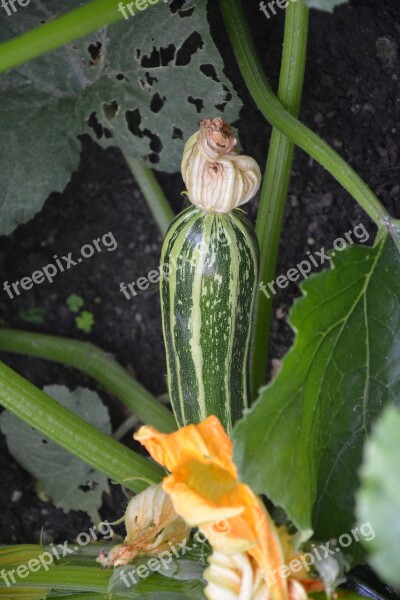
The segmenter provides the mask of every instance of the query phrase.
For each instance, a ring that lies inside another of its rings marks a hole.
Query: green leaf
[[[76,313],[83,307],[84,303],[84,299],[80,296],[75,294],[72,294],[67,298],[66,303],[69,308],[71,312]]]
[[[179,11],[174,2],[166,4],[160,1],[158,5],[99,32],[34,60],[0,77],[0,129],[2,136],[0,155],[0,213],[1,233],[10,233],[16,225],[29,219],[39,210],[50,192],[63,190],[73,172],[78,166],[80,147],[77,136],[89,132],[103,147],[118,146],[129,158],[142,157],[155,167],[170,172],[178,170],[185,140],[198,129],[198,119],[222,113],[228,121],[234,121],[238,116],[241,103],[223,73],[223,63],[209,32],[206,0],[187,0]],[[58,0],[56,9],[54,0],[44,0],[39,3],[31,3],[11,19],[3,9],[0,13],[0,25],[3,41],[82,4],[79,0]]]
[[[366,444],[364,454],[364,463],[361,470],[361,487],[357,496],[357,510],[358,524],[360,528],[366,523],[370,521],[375,536],[363,544],[371,556],[369,562],[383,579],[392,585],[400,586],[399,558],[400,554],[400,411],[391,405],[384,412],[373,430],[372,435]]]
[[[311,8],[315,8],[319,9],[323,11],[332,12],[335,7],[343,4],[348,2],[350,0],[305,0],[305,4]]]
[[[98,510],[102,503],[102,492],[109,492],[107,477],[97,472],[92,468],[56,444],[48,440],[38,432],[5,410],[0,417],[0,428],[5,435],[10,452],[17,462],[39,481],[56,506],[61,507],[66,513],[70,510],[82,510],[90,516],[93,522],[99,522]],[[53,385],[44,388],[44,392],[56,400],[62,405],[95,426],[104,433],[111,434],[111,427],[108,411],[96,393],[84,388],[77,388],[73,393],[64,386]]]
[[[94,323],[94,317],[92,313],[88,311],[85,310],[78,316],[75,319],[76,324],[77,328],[87,333],[89,333],[92,329],[92,327]]]
[[[289,319],[297,335],[294,345],[285,358],[280,372],[273,382],[260,390],[259,400],[235,429],[235,459],[243,478],[256,491],[268,495],[274,503],[284,508],[297,527],[309,533],[313,526],[320,540],[350,532],[353,522],[354,493],[358,484],[357,471],[362,459],[362,448],[371,425],[386,403],[400,398],[400,265],[398,245],[385,233],[373,247],[354,246],[335,255],[333,259],[334,268],[312,277],[301,286],[305,296],[296,301]]]

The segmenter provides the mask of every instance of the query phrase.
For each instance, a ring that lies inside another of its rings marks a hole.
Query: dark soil
[[[105,151],[88,139],[83,139],[81,164],[63,194],[53,194],[33,221],[21,226],[9,237],[0,239],[0,281],[16,281],[51,261],[54,254],[78,253],[81,246],[111,231],[119,244],[116,250],[99,254],[57,277],[53,284],[36,285],[13,300],[8,300],[3,290],[0,297],[0,315],[5,326],[38,331],[89,340],[115,355],[121,364],[133,370],[141,382],[155,394],[166,392],[165,363],[160,323],[160,306],[156,287],[128,301],[119,290],[120,283],[136,280],[158,266],[162,238],[119,152],[113,149]],[[385,52],[388,48],[397,51],[400,40],[400,6],[398,0],[355,0],[335,10],[334,15],[312,11],[307,70],[301,119],[332,144],[355,167],[394,215],[400,216],[397,204],[400,198],[399,171],[399,60]],[[362,210],[323,169],[307,156],[297,150],[285,219],[278,269],[281,274],[302,260],[308,250],[328,249],[336,239],[361,222],[374,231]],[[1,436],[0,543],[38,542],[42,531],[46,542],[72,539],[90,526],[89,519],[79,512],[64,513],[36,497],[33,480],[11,458]],[[264,167],[270,131],[245,89],[224,34],[215,0],[210,9],[213,35],[226,59],[227,72],[244,102],[239,128],[243,151],[254,155]],[[259,54],[274,86],[278,77],[283,25],[283,12],[268,21],[259,10],[258,1],[252,0],[246,8]],[[93,382],[73,370],[35,359],[4,355],[5,362],[40,387],[59,382],[73,389],[79,385],[97,389]],[[293,337],[285,318],[299,290],[294,286],[279,292],[276,298],[270,357],[280,359],[290,346]],[[65,301],[71,293],[84,297],[85,308],[93,313],[95,322],[91,334],[80,331]],[[181,193],[183,186],[180,176],[160,173],[159,179],[176,211],[182,208]],[[126,499],[119,487],[113,487],[111,497],[104,497],[103,518],[114,520],[124,512]],[[118,402],[101,392],[110,409],[115,428],[127,415]],[[35,325],[24,320],[25,311],[32,308],[44,309],[43,323]],[[258,203],[253,201],[247,208],[254,219]]]

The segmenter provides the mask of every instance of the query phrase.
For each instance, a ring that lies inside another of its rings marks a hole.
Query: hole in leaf
[[[193,7],[183,10],[178,11],[178,15],[182,18],[191,17],[195,9],[195,7]]]
[[[90,65],[95,65],[96,63],[99,59],[102,46],[101,42],[97,42],[90,44],[88,47],[88,51],[91,57]]]
[[[225,101],[228,102],[231,100],[232,100],[232,94],[229,89],[226,85],[223,85],[223,88],[226,94],[225,95]]]
[[[144,68],[156,68],[162,66],[167,66],[174,59],[176,51],[175,45],[171,43],[168,47],[164,48],[163,47],[157,48],[153,47],[153,49],[150,55],[144,55],[141,60],[141,66]]]
[[[212,79],[213,81],[218,82],[220,81],[217,75],[215,68],[212,64],[204,64],[200,66],[200,71],[206,76]]]
[[[152,84],[158,82],[158,79],[156,77],[152,77],[149,72],[146,72],[145,75],[147,82],[150,86],[154,85]]]
[[[177,13],[180,9],[181,10],[186,3],[186,0],[173,0],[170,5],[170,9],[173,14]]]
[[[218,111],[223,112],[225,111],[225,108],[227,103],[225,102],[221,104],[216,105],[218,104],[215,105],[215,106]]]
[[[160,159],[158,155],[162,151],[163,147],[161,140],[158,136],[146,128],[142,130],[140,128],[141,119],[141,115],[139,109],[135,109],[130,111],[129,110],[125,112],[125,116],[128,128],[131,133],[138,136],[139,138],[148,137],[150,140],[150,148],[152,152],[149,157],[150,162],[155,163],[159,162]]]
[[[183,139],[183,134],[182,130],[174,126],[173,131],[172,139]]]
[[[127,79],[122,73],[118,73],[116,76],[116,78],[118,81],[127,80]]]
[[[196,108],[198,113],[200,114],[204,107],[204,103],[202,99],[198,98],[196,99],[191,96],[188,97],[188,102],[194,105],[195,105]]]
[[[97,138],[97,139],[101,139],[103,137],[104,131],[102,126],[98,120],[96,114],[96,112],[93,112],[90,116],[87,122],[88,126],[92,128]]]
[[[160,157],[156,154],[155,153],[151,153],[149,156],[149,161],[153,164],[155,164],[159,162],[160,161]]]
[[[103,105],[103,109],[105,117],[109,120],[112,120],[116,115],[118,113],[119,107],[118,102],[114,100],[109,104],[104,103]]]
[[[41,443],[45,445],[48,444],[48,441],[44,439],[43,440],[42,438]]]
[[[133,110],[126,110],[125,116],[128,128],[131,133],[139,137],[143,137],[143,133],[141,131],[139,127],[141,121],[141,117],[139,109],[135,109]]]
[[[107,139],[114,137],[112,133],[108,128],[102,126],[97,117],[96,112],[93,112],[87,121],[87,125],[92,128],[95,134],[97,139],[101,139],[103,136]]]
[[[151,100],[150,107],[151,111],[155,113],[157,113],[161,110],[165,103],[166,97],[162,97],[157,93],[155,94],[154,94]]]
[[[87,492],[92,491],[98,487],[98,482],[94,481],[89,481],[85,483],[87,484],[81,485],[77,488],[84,492]]]
[[[177,53],[176,58],[175,64],[178,66],[185,66],[189,64],[191,60],[193,55],[199,50],[203,48],[204,43],[200,34],[196,30],[183,42]]]
[[[151,88],[153,85],[153,83],[158,82],[158,79],[156,78],[151,76],[147,70],[145,73],[145,79],[139,79],[139,82],[142,88],[145,89]]]
[[[150,145],[150,149],[154,152],[158,154],[162,151],[163,146],[161,140],[157,135],[146,129],[145,128],[144,133],[144,134],[151,139]]]

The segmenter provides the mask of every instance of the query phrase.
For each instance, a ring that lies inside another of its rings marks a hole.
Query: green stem
[[[125,480],[130,482],[125,486],[134,491],[140,491],[147,487],[141,479],[129,480],[134,475],[155,481],[160,481],[165,473],[157,465],[147,460],[100,431],[62,406],[17,373],[0,361],[0,404],[21,419],[39,431],[44,435],[96,469],[105,474],[116,483],[120,483]]]
[[[99,567],[63,566],[54,566],[45,571],[43,568],[35,572],[29,572],[28,576],[23,578],[18,578],[14,570],[14,576],[16,580],[16,587],[21,588],[47,587],[56,590],[66,590],[84,592],[84,591],[93,592],[106,593],[108,589],[109,581],[113,572],[103,570]],[[0,589],[5,588],[5,583],[0,579]],[[6,569],[6,575],[12,569]]]
[[[166,232],[175,215],[167,199],[152,170],[144,165],[141,160],[129,158],[127,155],[124,155],[126,160],[135,179],[163,236]]]
[[[285,206],[291,176],[294,148],[294,144],[275,127],[272,132],[256,226],[256,232],[259,240],[261,265],[260,274],[261,282],[266,284],[274,279]],[[286,10],[284,42],[278,94],[278,98],[284,107],[297,118],[300,110],[307,50],[309,11],[302,0],[296,3],[290,2]],[[266,290],[268,295],[260,291],[257,298],[252,369],[252,385],[253,399],[257,394],[258,388],[264,384],[268,352],[268,344],[272,312],[273,295]]]
[[[123,422],[113,434],[114,439],[120,441],[128,432],[133,430],[134,428],[138,423],[138,417],[135,415],[131,415],[130,417]]]
[[[41,569],[36,572],[30,572],[27,577],[21,579],[15,574],[16,583],[15,587],[22,588],[49,588],[54,591],[69,591],[107,594],[108,598],[110,581],[113,574],[113,570],[103,570],[99,567],[90,567],[56,565],[45,571]],[[126,587],[126,595],[121,591],[117,591],[111,596],[116,598],[120,597],[124,598],[143,597],[149,594],[171,595],[175,594],[179,597],[190,597],[192,592],[198,591],[201,586],[200,581],[181,581],[156,574],[152,574],[130,587]],[[6,589],[6,583],[0,577],[0,590]],[[5,569],[6,574],[12,569]],[[124,584],[121,578],[121,589]],[[77,595],[72,597],[81,597]],[[130,579],[126,580],[130,583]]]
[[[311,156],[333,175],[360,205],[370,217],[379,227],[386,226],[390,218],[387,212],[376,196],[369,188],[357,173],[325,142],[293,116],[281,103],[274,94],[258,58],[247,24],[240,0],[219,0],[224,19],[240,70],[249,91],[261,112],[270,123]]]
[[[121,20],[124,16],[118,10],[118,0],[95,0],[66,14],[23,34],[19,35],[0,45],[0,73],[27,62],[37,57],[97,30],[107,25]]]
[[[94,379],[113,394],[145,423],[150,424],[165,432],[176,430],[176,423],[172,413],[113,359],[103,351],[92,344],[51,335],[6,329],[0,329],[0,351],[33,356],[76,368]]]

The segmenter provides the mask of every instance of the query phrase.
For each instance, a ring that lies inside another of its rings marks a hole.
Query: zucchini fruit
[[[195,206],[190,206],[173,221],[166,235],[161,256],[161,280],[160,284],[163,330],[166,349],[169,389],[172,406],[179,426],[200,422],[211,414],[216,415],[230,434],[235,423],[249,403],[249,366],[253,308],[258,285],[259,255],[257,240],[253,227],[240,209],[225,213],[207,212]]]

